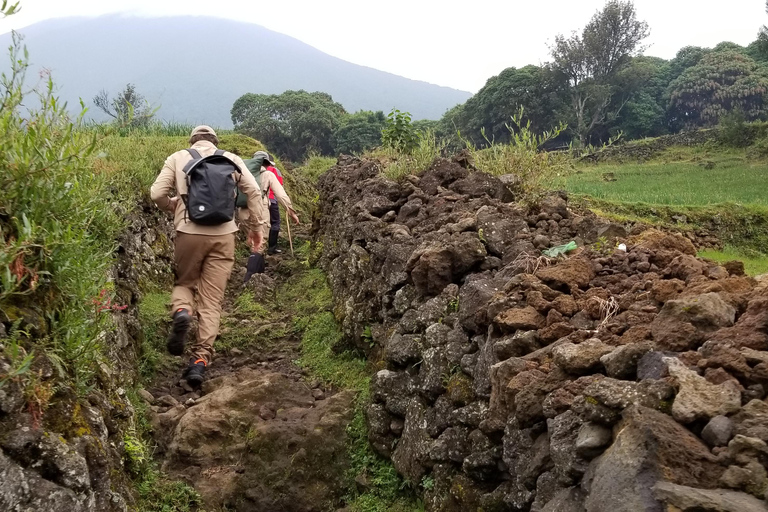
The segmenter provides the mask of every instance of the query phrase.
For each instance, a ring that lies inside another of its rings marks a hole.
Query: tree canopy
[[[236,100],[231,110],[231,116],[236,130],[259,140],[281,156],[296,161],[303,160],[311,151],[324,155],[334,154],[331,138],[335,130],[341,126],[346,112],[341,104],[334,102],[329,93],[300,91],[287,91],[278,95],[271,95],[247,93]]]
[[[382,129],[387,119],[382,111],[373,112],[371,111],[360,111],[344,118],[341,125],[333,132],[331,139],[331,143],[336,154],[359,154],[367,150],[377,147],[381,144]]]
[[[718,122],[721,116],[736,109],[744,113],[747,120],[758,119],[763,112],[763,98],[768,90],[768,80],[764,69],[760,69],[752,59],[730,46],[724,46],[721,51],[713,51],[707,54],[694,66],[688,68],[669,85],[670,108],[677,120],[686,127],[712,126]]]
[[[637,19],[633,3],[628,0],[610,0],[601,11],[596,13],[580,34],[574,33],[569,37],[558,35],[551,49],[552,62],[551,67],[566,79],[570,98],[569,123],[575,138],[583,144],[588,143],[591,132],[598,126],[616,118],[626,102],[626,96],[616,103],[615,96],[619,92],[616,77],[629,63],[632,57],[642,52],[641,42],[649,35],[648,23]]]

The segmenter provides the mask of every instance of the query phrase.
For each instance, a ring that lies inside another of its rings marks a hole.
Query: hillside
[[[223,127],[231,126],[230,110],[234,101],[244,93],[278,93],[291,89],[328,92],[350,112],[364,109],[388,111],[394,107],[411,112],[416,119],[437,119],[449,108],[466,100],[470,93],[413,80],[347,62],[331,56],[295,39],[252,24],[206,17],[137,18],[111,15],[97,18],[68,18],[44,21],[20,30],[29,50],[35,76],[42,67],[52,70],[62,98],[73,104],[82,97],[89,106],[94,95],[103,88],[115,93],[131,81],[151,103],[162,105],[157,115],[165,120],[194,123],[204,122]],[[10,34],[0,35],[0,45],[8,47]]]

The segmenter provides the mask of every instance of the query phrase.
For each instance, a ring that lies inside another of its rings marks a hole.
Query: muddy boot
[[[204,375],[206,366],[202,358],[197,360],[190,360],[190,364],[184,372],[183,377],[192,388],[196,388],[200,387],[204,379]]]
[[[178,309],[173,316],[173,321],[167,344],[167,349],[170,354],[175,355],[182,355],[184,351],[184,347],[187,333],[189,329],[191,321],[191,317],[189,313],[186,309]]]
[[[279,232],[270,230],[269,234],[268,243],[268,248],[267,253],[270,255],[276,254],[280,254],[282,251],[277,248],[277,244],[278,240]]]

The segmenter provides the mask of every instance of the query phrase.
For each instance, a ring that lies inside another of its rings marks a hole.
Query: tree
[[[639,56],[632,58],[630,62],[617,76],[616,82],[619,92],[615,97],[615,102],[625,102],[624,106],[621,110],[616,124],[610,128],[614,133],[620,131],[628,138],[654,137],[667,133],[666,112],[667,101],[665,93],[670,80],[670,63],[666,60],[654,57]]]
[[[715,125],[721,116],[736,109],[741,110],[747,120],[757,119],[764,110],[763,99],[768,89],[768,79],[764,70],[759,69],[752,59],[740,52],[725,50],[706,54],[696,65],[687,69],[670,84],[668,93],[670,98],[669,109],[673,121],[688,128],[711,126]]]
[[[670,80],[674,80],[684,72],[685,70],[698,64],[704,56],[711,52],[712,50],[696,46],[685,46],[679,50],[674,58],[670,62]]]
[[[650,34],[646,21],[638,21],[633,3],[629,0],[610,0],[601,11],[595,14],[580,34],[574,33],[569,37],[558,35],[551,50],[553,70],[562,74],[567,82],[570,95],[570,114],[574,121],[570,124],[581,144],[587,144],[591,133],[597,126],[615,118],[624,106],[622,102],[616,105],[613,101],[616,90],[614,78],[628,63],[631,57],[642,52],[641,42]]]
[[[450,119],[454,131],[460,131],[462,136],[476,144],[483,145],[486,139],[506,143],[510,141],[511,132],[507,127],[511,122],[512,117],[518,113],[521,106],[524,107],[525,121],[530,121],[532,130],[537,133],[541,133],[556,122],[557,112],[562,108],[562,81],[558,82],[555,76],[549,69],[530,65],[519,69],[512,67],[503,70],[500,74],[489,79],[481,90],[467,101],[459,112],[454,109],[445,114],[444,119]]]
[[[231,110],[231,117],[236,130],[259,140],[280,155],[294,161],[301,161],[312,151],[325,155],[333,155],[332,135],[341,125],[347,113],[342,105],[333,101],[332,97],[326,93],[300,91],[287,91],[278,95],[271,95],[247,93],[236,100]]]
[[[381,144],[381,138],[382,128],[385,126],[386,118],[382,111],[373,112],[371,111],[360,111],[356,113],[346,116],[342,124],[333,132],[332,139],[332,144],[336,154],[360,154],[367,150],[377,147]]]
[[[129,83],[114,99],[110,99],[109,93],[105,90],[101,90],[93,99],[94,105],[99,109],[114,119],[117,124],[121,125],[138,127],[147,125],[155,115],[157,108],[153,108],[146,100],[144,96],[137,91],[135,85]]]
[[[764,24],[759,31],[757,41],[758,48],[763,55],[768,54],[768,27]],[[766,11],[768,14],[768,0],[766,0]]]

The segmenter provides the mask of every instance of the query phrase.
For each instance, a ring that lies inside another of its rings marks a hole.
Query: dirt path
[[[241,284],[245,269],[245,257],[237,262],[226,293],[221,335],[217,341],[217,353],[208,370],[202,389],[193,391],[179,378],[183,359],[176,366],[161,370],[147,390],[153,397],[150,418],[158,448],[156,456],[168,474],[191,484],[202,495],[206,510],[263,510],[308,511],[333,509],[344,491],[344,473],[347,468],[345,432],[351,418],[354,395],[348,391],[335,392],[322,386],[320,381],[312,382],[295,362],[300,355],[300,329],[296,328],[298,301],[286,301],[277,296],[277,290],[286,288],[303,268],[296,259],[282,255],[268,258],[267,274],[253,278],[245,287]]]

